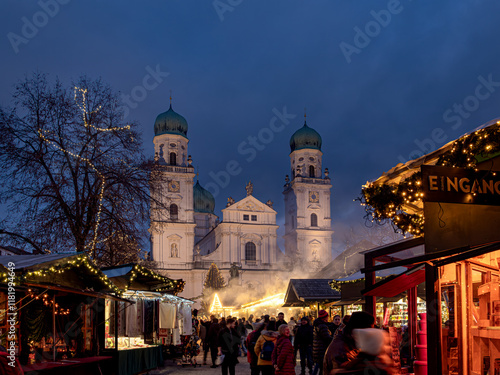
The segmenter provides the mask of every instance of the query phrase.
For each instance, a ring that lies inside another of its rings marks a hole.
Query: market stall
[[[421,158],[395,167],[375,181],[364,186],[362,203],[366,205],[368,215],[377,220],[390,220],[395,228],[415,235],[416,237],[386,246],[365,254],[366,291],[366,309],[374,314],[376,298],[382,295],[393,295],[402,290],[408,290],[408,314],[416,360],[413,367],[416,374],[484,374],[500,372],[500,294],[500,233],[497,228],[500,218],[500,121],[495,120]],[[375,275],[376,271],[405,267],[406,271],[397,274],[392,279],[376,282]],[[426,284],[426,313],[418,313],[417,298],[417,285]],[[424,252],[409,256],[400,256],[415,246],[423,246]]]
[[[156,368],[163,365],[163,346],[182,345],[182,338],[192,334],[192,316],[191,311],[192,301],[174,295],[183,291],[184,284],[183,280],[173,280],[137,264],[128,264],[120,266],[103,268],[102,272],[121,290],[124,297],[133,303],[105,300],[105,348],[116,353],[117,367],[120,374],[126,375]]]
[[[116,288],[84,254],[49,254],[47,255],[17,255],[0,257],[0,264],[11,267],[15,276],[15,310],[17,314],[15,343],[16,352],[26,374],[32,372],[52,374],[63,372],[62,368],[71,366],[75,372],[101,368],[107,369],[111,362],[111,357],[103,356],[100,350],[104,345],[104,315],[102,309],[105,298],[121,299],[118,295],[114,296],[106,293],[110,291],[119,292]],[[6,323],[5,313],[9,297],[4,287],[0,293],[0,325],[3,333],[10,328]],[[4,275],[4,284],[12,280],[10,272]],[[1,338],[2,345],[6,345],[9,340],[4,333]],[[11,305],[8,312],[12,311]]]
[[[302,308],[301,316],[310,316],[317,317],[318,311],[335,301],[340,300],[340,291],[331,288],[330,283],[331,279],[291,279],[289,282],[284,301],[283,307],[298,307]]]

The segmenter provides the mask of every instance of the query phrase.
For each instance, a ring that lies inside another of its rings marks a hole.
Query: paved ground
[[[216,368],[211,368],[210,365],[205,365],[193,367],[194,366],[183,366],[176,363],[179,361],[174,361],[170,359],[165,361],[165,367],[160,369],[148,372],[151,375],[176,375],[194,373],[210,375],[221,375],[221,370],[220,366]],[[236,365],[236,369],[235,373],[238,375],[250,375],[250,368],[248,363],[246,357],[239,357],[239,364]],[[201,353],[197,358],[197,363],[203,363],[203,356]],[[300,361],[297,361],[296,374],[300,374]],[[208,363],[211,364],[210,358]]]

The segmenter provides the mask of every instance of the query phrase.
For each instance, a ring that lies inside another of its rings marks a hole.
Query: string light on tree
[[[58,150],[84,162],[93,170],[101,181],[98,197],[98,210],[97,210],[92,242],[84,247],[92,254],[94,251],[97,243],[98,233],[101,217],[106,181],[104,176],[90,159],[84,156],[72,152],[52,141],[47,136],[50,132],[47,130],[38,129],[39,136],[42,140]],[[103,128],[94,126],[91,121],[92,115],[96,114],[101,110],[102,106],[98,106],[97,109],[90,111],[87,107],[87,94],[88,90],[83,88],[75,87],[74,90],[74,99],[82,113],[83,124],[86,129],[91,128],[99,132],[112,132],[117,131],[130,130],[130,124],[123,127],[115,127]]]

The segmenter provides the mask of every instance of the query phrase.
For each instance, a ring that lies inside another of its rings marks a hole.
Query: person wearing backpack
[[[248,357],[247,358],[250,365],[251,375],[260,375],[260,369],[258,365],[258,356],[255,352],[254,349],[257,341],[261,335],[261,332],[266,328],[266,324],[263,322],[253,323],[253,330],[248,335],[246,341],[247,353]]]
[[[272,353],[274,349],[275,343],[278,336],[278,332],[266,330],[263,330],[260,336],[255,345],[254,352],[258,357],[258,361],[257,363],[262,375],[274,375],[274,369],[272,361]]]

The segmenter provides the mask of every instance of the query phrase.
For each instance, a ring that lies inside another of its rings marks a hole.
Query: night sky
[[[237,200],[245,197],[245,185],[250,179],[254,184],[254,195],[264,203],[271,198],[278,213],[278,224],[283,224],[284,206],[282,192],[285,174],[290,174],[289,137],[303,125],[305,106],[308,125],[320,133],[323,140],[323,166],[329,168],[332,181],[332,218],[337,248],[344,229],[363,222],[364,211],[354,199],[366,181],[376,178],[397,164],[433,150],[500,115],[500,59],[498,18],[500,2],[491,0],[449,1],[402,0],[398,1],[283,0],[149,1],[3,0],[0,4],[0,106],[9,105],[14,83],[38,69],[69,84],[84,73],[93,78],[100,77],[123,95],[129,119],[140,122],[146,155],[153,156],[153,127],[156,116],[168,109],[171,89],[173,109],[188,120],[189,150],[203,186],[215,186],[214,177],[236,162],[238,173],[216,192],[216,210],[219,215],[229,196]],[[249,144],[253,136],[258,140],[255,146]]]

